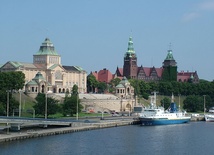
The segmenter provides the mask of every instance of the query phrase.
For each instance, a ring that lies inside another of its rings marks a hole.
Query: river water
[[[79,132],[52,136],[43,137],[11,142],[4,143],[0,143],[0,155],[110,155],[141,155],[139,154],[151,155],[210,155],[214,154],[214,123],[210,122],[191,122],[187,124],[174,125],[156,126],[143,126],[135,125],[109,128]]]

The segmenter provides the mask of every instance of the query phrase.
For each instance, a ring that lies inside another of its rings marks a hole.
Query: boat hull
[[[209,114],[207,115],[205,115],[205,121],[208,122],[214,122],[214,115],[212,114],[213,115]]]
[[[190,120],[190,118],[174,119],[161,119],[145,118],[140,118],[141,125],[147,125],[145,126],[150,125],[166,125],[175,124],[179,124],[188,123]]]

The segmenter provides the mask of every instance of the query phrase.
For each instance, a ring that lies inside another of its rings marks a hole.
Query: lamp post
[[[35,118],[35,110],[33,108],[33,118]]]
[[[204,96],[204,116],[205,114],[205,108],[206,110],[205,105],[205,101],[206,103],[205,99],[206,95],[202,95]]]
[[[77,99],[76,103],[77,101],[77,105],[76,108],[77,106],[76,113],[76,120],[78,120],[78,91],[77,94]]]
[[[48,76],[46,75],[45,88],[45,119],[47,119],[47,100],[48,86]]]
[[[19,117],[21,117],[21,94],[22,90],[19,90],[20,95],[19,108]]]
[[[102,112],[102,119],[103,121],[103,116],[104,110],[103,105],[101,100]]]
[[[177,94],[179,95],[179,112],[180,110],[180,98],[181,94]]]
[[[48,114],[48,94],[51,94],[53,92],[51,91],[47,91],[45,95],[45,119],[47,119],[47,114],[48,116],[47,112]]]
[[[9,90],[7,90],[7,118],[9,115]]]
[[[122,99],[122,95],[121,97],[121,107],[120,111],[122,112],[122,101],[123,103]]]
[[[7,117],[9,117],[9,92],[11,91],[7,90],[6,93],[7,91]],[[7,123],[7,134],[9,134],[9,123]]]
[[[47,93],[46,91],[45,98],[45,119],[47,119]]]

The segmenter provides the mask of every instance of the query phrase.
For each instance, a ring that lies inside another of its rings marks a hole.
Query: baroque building
[[[55,93],[65,93],[66,91],[70,92],[73,86],[77,85],[81,94],[87,91],[86,85],[87,81],[86,76],[87,78],[87,72],[78,66],[63,66],[61,63],[61,56],[57,52],[52,42],[48,39],[47,37],[40,47],[38,52],[33,55],[33,63],[28,63],[13,61],[9,61],[3,65],[0,69],[1,72],[10,71],[22,71],[25,75],[25,85],[23,89],[25,93],[32,97],[36,97],[39,92],[44,93],[48,91]]]

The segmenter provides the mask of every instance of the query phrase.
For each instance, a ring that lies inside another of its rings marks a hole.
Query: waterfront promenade
[[[27,139],[53,135],[63,134],[75,132],[91,130],[106,128],[113,127],[129,125],[136,124],[139,122],[137,120],[129,119],[126,119],[122,120],[102,120],[98,123],[81,123],[77,122],[72,124],[72,126],[68,127],[55,127],[39,128],[39,127],[27,129],[23,129],[18,132],[10,132],[4,131],[0,132],[0,143],[3,142],[4,142]]]
[[[0,131],[0,143],[18,140],[22,140],[26,139],[33,138],[48,136],[62,134],[78,132],[83,131],[100,129],[105,128],[115,127],[122,126],[130,125],[139,124],[139,121],[136,119],[132,119],[135,117],[120,117],[122,118],[116,117],[112,117],[97,121],[84,120],[86,121],[76,122],[72,122],[69,126],[65,127],[61,126],[48,126],[47,128],[37,127],[39,126],[34,127],[34,126],[27,128],[23,128],[19,131],[13,132],[9,132],[6,130]],[[200,116],[198,117],[193,117],[192,116],[191,121],[204,121],[204,117]]]

